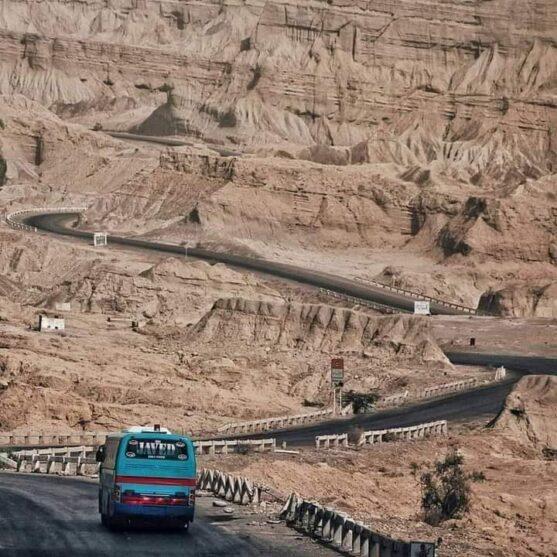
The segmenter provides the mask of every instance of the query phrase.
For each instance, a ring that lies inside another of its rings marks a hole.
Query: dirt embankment
[[[502,410],[493,427],[526,446],[532,447],[557,457],[557,376],[541,375],[530,375],[522,378],[508,397]]]
[[[380,531],[400,538],[440,540],[439,557],[476,557],[480,555],[530,557],[554,556],[557,542],[557,436],[557,378],[553,376],[527,376],[520,381],[508,397],[494,428],[486,428],[484,424],[462,426],[450,425],[448,438],[433,438],[418,441],[385,443],[357,450],[304,450],[298,455],[265,455],[201,457],[202,465],[226,470],[252,479],[286,494],[296,492],[301,496],[341,510]],[[421,520],[419,474],[434,467],[434,461],[442,459],[450,448],[457,448],[464,457],[465,472],[485,479],[472,483],[471,510],[461,518],[450,520],[433,528]]]

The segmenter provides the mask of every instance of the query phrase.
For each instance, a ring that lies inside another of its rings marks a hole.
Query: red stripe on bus
[[[172,478],[156,477],[134,476],[116,476],[115,481],[117,483],[145,484],[154,485],[175,485],[192,487],[196,487],[197,482],[195,478]]]

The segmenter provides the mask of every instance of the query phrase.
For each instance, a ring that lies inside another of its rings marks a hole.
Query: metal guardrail
[[[411,311],[399,308],[394,308],[390,306],[362,298],[359,298],[352,296],[329,290],[324,288],[320,288],[319,291],[324,294],[333,298],[350,302],[355,304],[362,305],[386,314],[394,314],[403,313],[412,314]]]
[[[393,286],[370,279],[364,279],[360,278],[355,280],[357,280],[363,284],[371,284],[378,287],[419,300],[426,300],[437,304],[443,306],[459,310],[465,313],[468,313],[473,315],[477,314],[477,309],[451,302],[405,289]]]
[[[5,219],[7,224],[12,228],[26,231],[37,232],[38,228],[24,224],[18,220],[24,215],[28,215],[48,213],[56,214],[57,213],[75,213],[84,212],[88,209],[85,207],[73,207],[66,206],[57,208],[45,207],[19,210],[6,215]]]

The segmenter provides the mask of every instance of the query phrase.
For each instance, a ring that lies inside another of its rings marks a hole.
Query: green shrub
[[[352,403],[353,413],[355,414],[368,412],[372,411],[375,403],[379,398],[378,394],[374,392],[366,393],[361,393],[351,390],[343,394],[343,403]]]
[[[469,476],[470,479],[475,482],[483,482],[487,480],[487,479],[483,471],[473,471]]]
[[[422,495],[421,503],[424,514],[424,519],[428,524],[437,525],[442,521],[463,516],[470,508],[470,479],[463,471],[463,457],[457,450],[453,450],[446,455],[444,460],[436,462],[433,470],[422,474],[420,480]]]

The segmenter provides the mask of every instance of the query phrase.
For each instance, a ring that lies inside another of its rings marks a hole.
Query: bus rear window
[[[183,441],[177,440],[151,439],[132,439],[128,441],[125,454],[128,458],[163,460],[178,460],[185,461],[188,457],[187,446]]]

